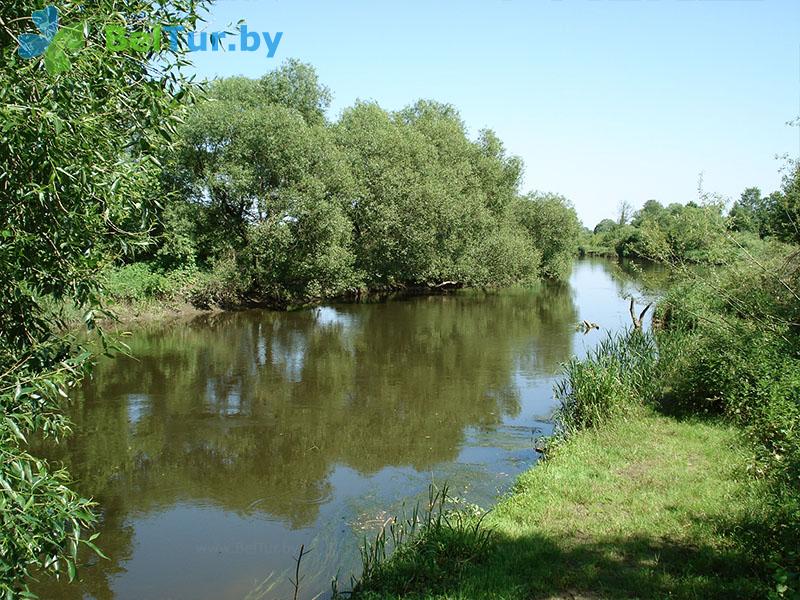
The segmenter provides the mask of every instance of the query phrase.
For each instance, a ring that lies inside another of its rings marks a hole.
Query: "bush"
[[[248,283],[239,270],[239,267],[234,256],[230,254],[215,261],[210,271],[198,273],[193,284],[188,289],[186,295],[187,300],[195,306],[202,308],[209,308],[213,306],[236,306],[243,302]]]
[[[356,285],[358,279],[354,269],[355,258],[350,249],[351,225],[338,205],[320,199],[304,198],[299,200],[284,214],[255,225],[248,233],[248,244],[240,259],[241,271],[250,283],[252,290],[260,296],[283,302],[303,302],[337,295]]]
[[[570,271],[573,259],[577,250],[580,231],[580,224],[574,208],[564,197],[553,194],[530,194],[513,205],[516,218],[527,231],[535,246],[541,252],[541,261],[539,267],[541,277],[562,278]]]

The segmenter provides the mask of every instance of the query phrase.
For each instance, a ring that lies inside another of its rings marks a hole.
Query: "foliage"
[[[114,267],[108,270],[104,284],[105,293],[110,299],[127,302],[141,302],[151,299],[172,299],[192,289],[197,279],[197,271],[190,267],[164,271],[157,266],[142,262],[138,262],[118,267]]]
[[[656,378],[656,347],[652,335],[638,330],[632,330],[622,334],[609,336],[590,351],[584,361],[573,358],[564,365],[564,377],[555,385],[555,397],[561,403],[554,416],[560,435],[567,435],[580,430],[599,427],[614,418],[622,416],[639,406],[653,400],[656,392],[654,385]]]
[[[741,195],[740,199],[735,202],[731,208],[729,215],[731,221],[730,228],[736,231],[744,231],[761,235],[767,235],[769,223],[766,218],[767,213],[766,198],[763,198],[759,188],[752,187],[744,190]]]
[[[361,103],[346,111],[335,127],[337,142],[346,154],[356,186],[354,196],[347,208],[353,226],[356,263],[367,285],[435,284],[450,281],[471,285],[486,285],[535,277],[537,266],[532,240],[523,240],[521,229],[514,224],[508,213],[509,205],[515,196],[520,172],[518,160],[506,157],[500,141],[490,132],[484,132],[476,144],[466,138],[464,126],[453,107],[428,101],[421,101],[395,114],[388,113],[374,104]],[[486,254],[503,258],[492,263],[496,270],[488,271],[480,262]]]
[[[771,254],[733,265],[720,272],[708,274],[704,280],[693,280],[675,288],[663,302],[663,318],[671,336],[679,336],[682,348],[669,357],[678,365],[668,383],[675,397],[687,402],[702,403],[699,408],[725,414],[746,426],[762,448],[761,456],[774,468],[795,470],[787,474],[792,477],[800,476],[800,434],[794,425],[800,406],[800,347],[797,340],[800,317],[800,281],[796,249],[777,249]]]
[[[166,170],[172,195],[162,213],[158,249],[150,258],[169,270],[195,264],[205,271],[222,259],[233,260],[240,275],[236,288],[227,289],[227,297],[287,306],[359,290],[430,286],[488,286],[530,283],[541,277],[564,277],[576,247],[579,227],[575,211],[563,197],[546,194],[518,195],[522,166],[518,158],[508,155],[495,133],[485,130],[472,142],[454,106],[423,100],[396,112],[387,112],[374,103],[357,102],[331,124],[324,119],[331,92],[320,84],[313,68],[297,61],[290,61],[259,80],[237,77],[213,81],[204,100],[188,110],[179,132],[180,151]],[[199,294],[208,300],[223,290]]]
[[[237,252],[245,246],[251,224],[269,220],[276,222],[291,215],[295,202],[323,198],[335,203],[343,200],[348,189],[347,173],[340,168],[341,160],[332,146],[328,130],[321,125],[308,123],[303,114],[290,106],[272,103],[271,96],[260,82],[239,77],[215,82],[210,88],[208,100],[191,109],[180,132],[181,147],[177,162],[178,180],[189,180],[187,201],[195,205],[193,210],[181,209],[186,216],[194,221],[192,228],[197,234],[196,247],[204,249],[198,258],[204,263],[232,251]],[[291,65],[281,73],[293,83],[299,77]],[[279,86],[278,75],[272,78],[274,86]]]
[[[767,206],[770,232],[780,239],[787,242],[800,243],[800,164],[792,163],[788,172],[784,176],[782,190],[770,196]]]
[[[578,239],[580,232],[580,224],[576,214],[570,203],[562,196],[551,194],[539,194],[533,193],[523,198],[515,204],[516,218],[533,240],[534,246],[543,253],[540,271],[544,277],[561,278],[568,273],[577,250]]]
[[[356,284],[353,271],[354,257],[350,249],[351,227],[340,207],[323,199],[303,199],[295,204],[290,215],[268,219],[251,228],[248,233],[248,242],[243,254],[244,273],[252,279],[252,288],[261,296],[289,303],[293,298],[316,299],[338,295]]]
[[[702,204],[691,202],[684,205],[674,203],[665,207],[655,200],[649,200],[634,214],[630,224],[605,218],[591,231],[584,231],[579,237],[579,252],[583,255],[616,255],[620,257],[635,257],[670,263],[699,263],[722,264],[736,259],[742,249],[764,248],[760,240],[796,243],[800,242],[800,166],[791,161],[783,178],[782,189],[764,197],[760,189],[753,187],[746,189],[725,215],[723,203],[716,199],[705,197]]]
[[[745,189],[740,198],[732,206],[729,214],[731,230],[754,233],[762,238],[773,237],[785,242],[800,243],[800,165],[790,161],[784,175],[781,190],[774,192],[768,196],[763,196],[760,189],[752,187]]]
[[[121,22],[134,29],[154,20],[192,26],[197,4],[191,0],[159,5],[137,0],[103,0],[89,5],[66,2],[59,5],[61,24],[81,26],[85,38],[79,48],[68,49],[69,68],[56,75],[47,73],[43,59],[25,60],[16,54],[18,36],[32,27],[28,15],[40,6],[27,0],[13,0],[0,6],[0,112],[3,121],[0,136],[0,315],[0,438],[3,529],[0,539],[0,593],[9,598],[26,594],[26,578],[32,568],[74,577],[77,545],[93,543],[83,532],[92,522],[91,504],[69,491],[67,473],[53,469],[26,451],[27,440],[33,433],[59,438],[68,432],[68,425],[60,411],[60,402],[87,368],[90,356],[75,339],[53,333],[64,323],[47,308],[53,304],[72,302],[83,310],[86,325],[92,330],[101,294],[99,273],[111,256],[129,253],[145,240],[136,234],[149,226],[159,171],[155,150],[163,151],[176,125],[176,110],[190,93],[173,67],[182,65],[181,50],[165,49],[164,62],[154,66],[146,55],[106,52],[101,28],[108,22]]]
[[[198,265],[198,257],[201,251],[197,234],[198,221],[191,212],[191,206],[168,196],[165,201],[153,234],[161,243],[153,255],[154,260],[160,268],[167,270],[176,269],[195,269]]]
[[[262,77],[259,82],[261,92],[268,103],[289,107],[299,112],[307,123],[314,125],[322,124],[325,120],[325,112],[329,106],[332,99],[331,91],[325,86],[320,84],[315,70],[309,65],[294,59],[288,59],[282,66]]]
[[[599,222],[594,228],[593,233],[596,234],[607,233],[613,231],[619,227],[618,223],[611,219],[606,218]]]
[[[618,237],[616,244],[617,254],[621,256],[647,258],[664,262],[719,263],[724,256],[726,225],[723,214],[723,207],[718,203],[712,203],[700,206],[692,202],[684,206],[674,204],[662,209],[656,201],[651,201],[648,205],[637,213],[631,226]]]

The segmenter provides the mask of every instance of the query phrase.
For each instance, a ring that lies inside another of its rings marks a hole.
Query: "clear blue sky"
[[[213,31],[244,18],[252,31],[285,32],[274,59],[263,53],[193,53],[197,74],[202,77],[236,75],[259,76],[291,57],[312,63],[334,94],[331,119],[357,99],[371,99],[392,110],[424,97],[454,103],[473,134],[485,126],[495,130],[511,151],[526,162],[524,188],[563,193],[574,203],[584,223],[591,226],[605,216],[613,216],[621,199],[638,206],[651,197],[664,203],[696,200],[698,173],[704,172],[704,189],[733,199],[748,185],[772,192],[780,183],[778,154],[800,154],[800,129],[786,125],[800,113],[800,0],[219,0],[211,9],[206,29]]]

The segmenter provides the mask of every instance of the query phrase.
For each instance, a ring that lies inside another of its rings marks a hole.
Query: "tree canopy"
[[[495,133],[484,129],[473,141],[454,106],[424,99],[395,112],[388,111],[372,102],[357,102],[332,123],[324,114],[331,97],[311,66],[292,60],[259,80],[237,77],[213,81],[204,100],[189,109],[179,133],[180,150],[172,163],[172,183],[177,194],[165,212],[166,230],[186,232],[186,244],[172,251],[166,234],[156,254],[169,265],[181,264],[191,255],[200,267],[220,270],[220,264],[238,274],[232,296],[262,299],[278,305],[310,301],[355,290],[448,284],[467,285],[505,285],[564,275],[577,241],[578,220],[570,204],[559,195],[520,196],[521,160],[508,154]]]
[[[757,187],[746,188],[726,213],[726,203],[717,198],[708,198],[701,202],[673,203],[665,206],[656,200],[647,200],[639,210],[633,213],[629,226],[610,219],[604,219],[596,225],[593,232],[581,234],[580,250],[587,254],[611,254],[624,257],[636,257],[667,262],[681,261],[703,263],[720,263],[726,261],[732,251],[770,242],[797,243],[800,238],[800,169],[793,161],[784,176],[781,189],[765,197]]]

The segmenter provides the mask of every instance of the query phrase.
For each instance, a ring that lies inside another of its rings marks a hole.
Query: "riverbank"
[[[789,248],[686,277],[670,286],[657,305],[655,331],[636,329],[606,338],[581,359],[567,360],[554,394],[560,405],[554,416],[557,432],[544,463],[520,477],[513,493],[492,511],[483,525],[495,531],[495,542],[476,551],[462,532],[449,527],[425,529],[376,568],[368,570],[358,589],[361,597],[490,598],[800,598],[800,538],[800,353],[798,333],[800,271],[795,248]]]
[[[178,297],[160,300],[152,298],[144,300],[128,301],[124,300],[106,299],[102,307],[105,312],[95,311],[95,320],[105,331],[116,332],[133,327],[145,326],[152,324],[166,324],[189,320],[199,316],[217,314],[233,309],[225,308],[215,305],[207,307],[200,307],[183,298]],[[58,310],[64,322],[65,330],[76,331],[85,326],[84,318],[85,312],[77,309],[73,304],[61,305]]]
[[[559,445],[550,457],[521,476],[510,494],[491,511],[484,522],[496,538],[487,556],[459,572],[430,577],[436,565],[423,565],[415,580],[405,579],[406,589],[398,589],[391,560],[382,576],[369,581],[358,598],[502,598],[506,600],[540,598],[766,598],[768,591],[763,578],[764,566],[743,543],[743,527],[758,522],[765,490],[746,474],[749,458],[737,429],[714,421],[680,420],[643,409],[602,427],[578,432]]]
[[[349,303],[362,303],[381,302],[418,296],[429,296],[446,294],[462,289],[487,289],[478,287],[470,288],[458,282],[449,281],[428,285],[386,285],[348,290],[340,294],[310,298],[289,302],[267,297],[249,297],[220,291],[222,286],[217,282],[208,283],[209,277],[199,275],[177,285],[170,284],[158,289],[149,289],[137,282],[117,283],[108,290],[104,299],[104,307],[113,317],[100,316],[103,323],[113,329],[123,326],[165,322],[224,312],[232,312],[260,308],[281,311],[289,311],[312,307],[328,302]],[[82,326],[84,314],[70,306],[63,308],[68,323],[72,326]],[[499,289],[491,285],[489,289]]]

